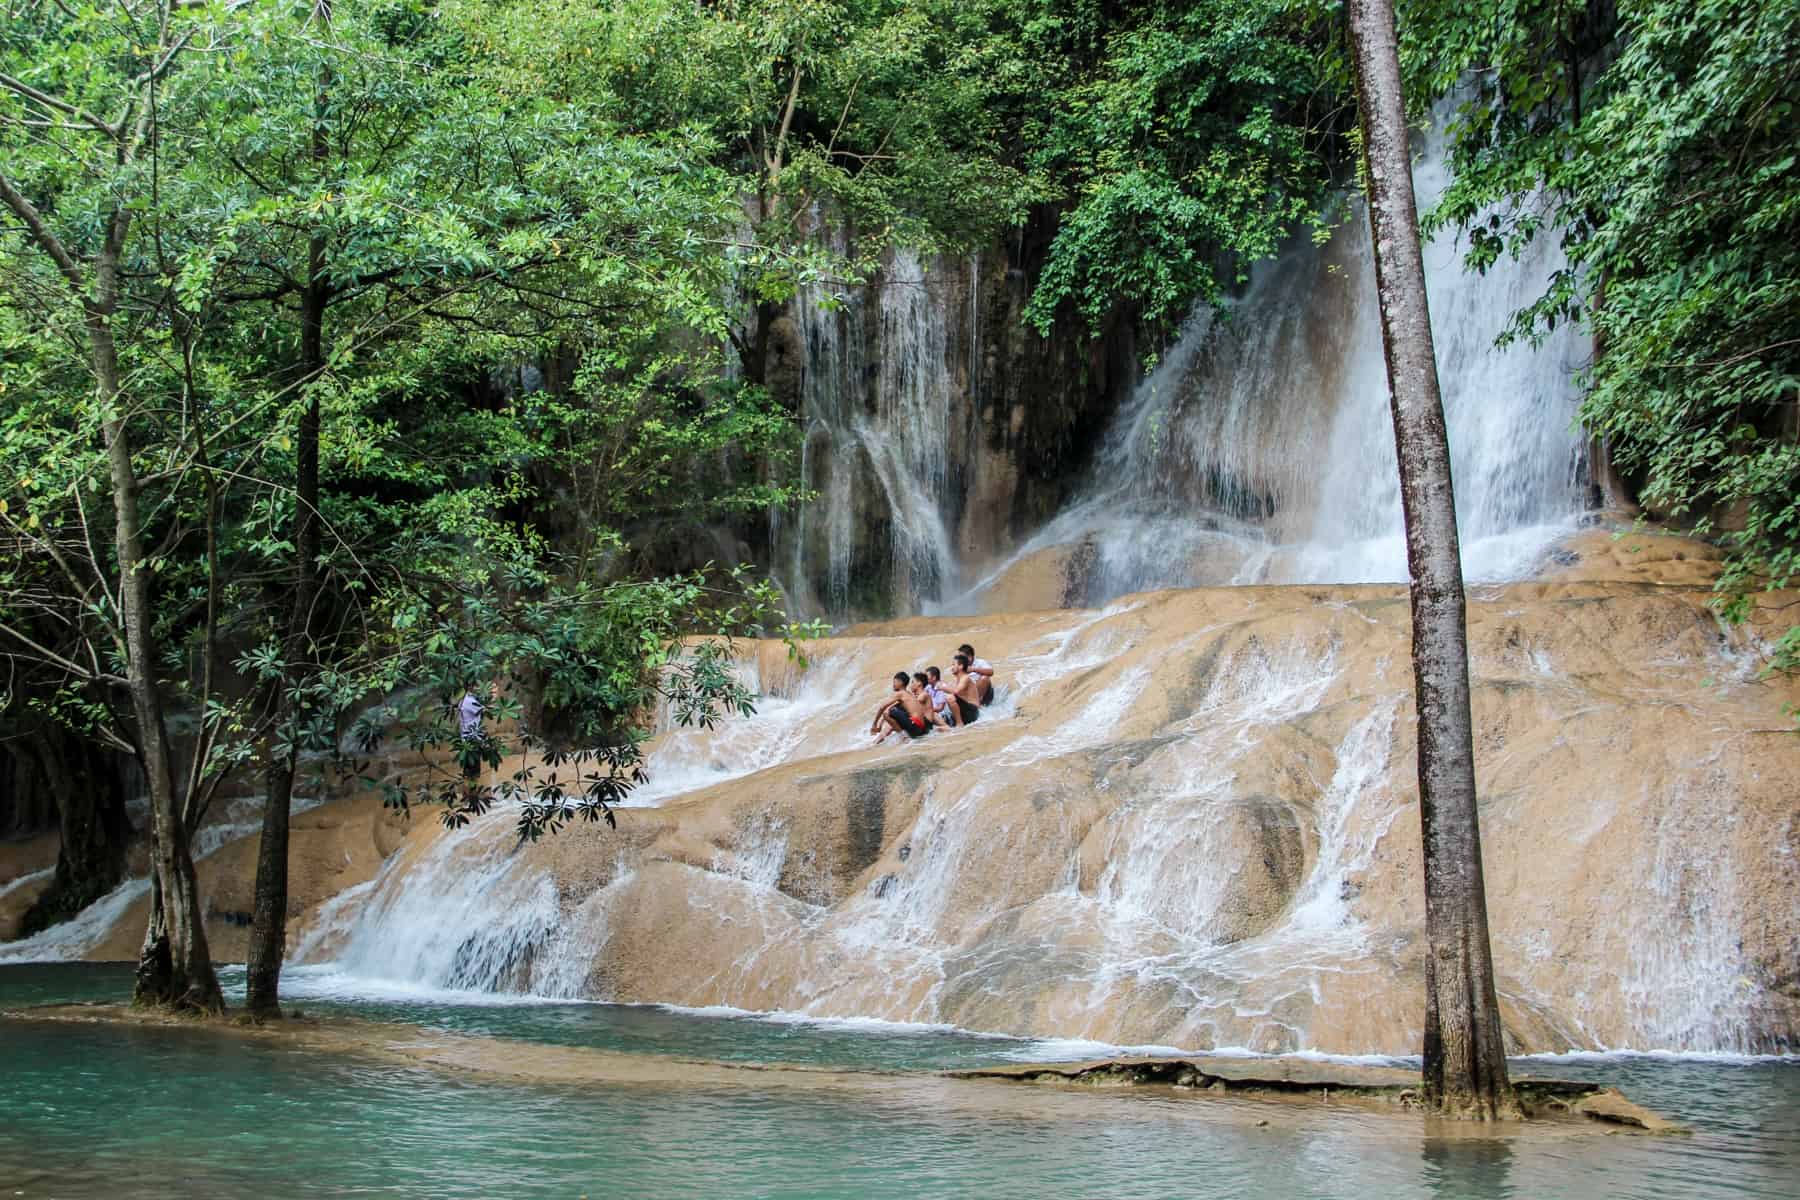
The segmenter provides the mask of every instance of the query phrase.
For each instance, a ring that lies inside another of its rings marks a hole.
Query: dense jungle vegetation
[[[8,779],[113,779],[63,803],[65,863],[34,919],[55,921],[110,887],[123,868],[122,777],[89,761],[112,753],[136,762],[151,791],[160,914],[147,939],[141,995],[209,1006],[185,845],[223,776],[237,768],[266,772],[272,803],[264,844],[279,852],[296,771],[401,738],[444,744],[455,737],[441,704],[466,680],[512,679],[496,710],[557,743],[607,746],[524,816],[526,835],[606,812],[637,771],[634,713],[665,699],[690,721],[749,704],[715,649],[681,659],[682,638],[808,634],[750,565],[671,563],[652,549],[700,521],[746,519],[808,500],[793,480],[798,417],[765,387],[772,324],[802,288],[828,297],[870,279],[891,246],[967,253],[1036,219],[1055,228],[1027,313],[1041,336],[1082,337],[1119,312],[1155,337],[1239,285],[1254,262],[1342,217],[1356,138],[1340,8],[1326,0],[918,0],[233,0],[7,0],[0,46],[0,633]],[[1731,552],[1720,605],[1733,618],[1800,566],[1800,188],[1792,132],[1800,86],[1800,0],[1406,0],[1398,15],[1413,106],[1452,110],[1454,185],[1429,221],[1464,234],[1475,271],[1535,238],[1559,239],[1568,263],[1514,335],[1578,320],[1595,334],[1582,417],[1650,512],[1716,536]],[[258,931],[278,963],[283,884],[273,861]],[[464,820],[494,799],[447,783],[424,792]],[[1777,666],[1800,662],[1799,629],[1781,642]]]

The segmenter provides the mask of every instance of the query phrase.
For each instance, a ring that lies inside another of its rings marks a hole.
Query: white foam
[[[1615,1048],[1600,1050],[1570,1050],[1514,1056],[1517,1060],[1533,1062],[1604,1063],[1644,1061],[1730,1065],[1800,1064],[1800,1053],[1772,1054],[1744,1054],[1724,1052]]]
[[[784,1010],[750,1010],[727,1005],[687,1006],[672,1004],[650,1005],[660,1010],[687,1016],[758,1021],[771,1024],[815,1028],[822,1030],[887,1036],[906,1035],[949,1034],[964,1037],[1010,1041],[1017,1040],[1010,1035],[971,1031],[948,1023],[901,1021],[862,1016],[827,1016]]]
[[[146,877],[127,880],[68,920],[51,926],[28,938],[0,946],[0,963],[71,961],[82,958],[105,938],[128,909],[149,892],[149,881]]]
[[[1125,1046],[1083,1038],[1045,1038],[1030,1040],[1015,1048],[1002,1053],[999,1057],[1011,1061],[1034,1062],[1072,1062],[1125,1057],[1147,1057],[1158,1058],[1191,1057],[1202,1053],[1171,1046],[1153,1045]]]
[[[411,980],[369,975],[346,969],[338,962],[285,966],[282,975],[282,990],[285,998],[456,1007],[498,1008],[528,1006],[563,1005],[584,1001],[523,993],[436,986]],[[242,991],[242,980],[234,980],[231,986],[233,994]]]
[[[0,885],[0,899],[14,891],[34,883],[49,879],[54,875],[55,868],[52,866],[20,876]]]
[[[797,758],[855,749],[864,744],[842,722],[843,715],[854,708],[858,692],[868,686],[864,654],[823,655],[810,664],[801,687],[791,696],[764,694],[757,698],[755,714],[726,716],[710,729],[695,727],[666,728],[651,743],[644,763],[648,780],[631,791],[627,806],[653,806],[669,799],[755,773]],[[745,668],[745,683],[755,686],[754,675]]]
[[[354,923],[355,916],[365,899],[374,889],[377,880],[372,879],[348,888],[327,900],[321,905],[311,927],[289,952],[288,957],[292,962],[304,962],[313,956],[330,937],[346,935]]]

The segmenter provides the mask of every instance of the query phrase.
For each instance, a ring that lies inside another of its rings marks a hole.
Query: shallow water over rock
[[[1150,594],[1095,612],[1044,613],[952,623],[921,618],[820,644],[803,672],[768,646],[747,666],[774,704],[707,736],[675,731],[656,746],[651,769],[701,785],[622,813],[619,832],[580,829],[522,848],[503,820],[455,837],[418,827],[367,893],[303,933],[304,959],[358,977],[445,988],[938,1024],[1011,1035],[1265,1052],[1406,1053],[1417,1049],[1422,989],[1416,804],[1404,593],[1367,587],[1234,589]],[[1486,868],[1503,1011],[1515,1051],[1622,1048],[1749,1053],[1791,1050],[1799,1021],[1791,915],[1800,905],[1791,780],[1800,775],[1800,744],[1780,729],[1793,690],[1755,681],[1754,643],[1720,632],[1698,589],[1573,582],[1514,586],[1481,593],[1471,612]],[[864,727],[889,671],[934,661],[965,637],[1003,665],[1001,701],[967,731],[869,749]]]

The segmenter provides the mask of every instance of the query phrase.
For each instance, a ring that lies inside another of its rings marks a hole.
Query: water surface
[[[1420,1197],[1792,1197],[1800,1171],[1800,1065],[1790,1062],[1639,1058],[1519,1061],[1516,1071],[1605,1080],[1696,1129],[1688,1138],[1559,1134],[1489,1139],[1431,1137],[1421,1122],[1301,1106],[899,1078],[874,1090],[619,1085],[581,1088],[500,1084],[184,1029],[54,1025],[0,1022],[0,1181],[22,1196],[182,1196],[785,1197],[1045,1196]],[[885,1069],[1040,1055],[1057,1047],[943,1030],[834,1026],[607,1005],[466,1004],[441,996],[414,1000],[299,999],[300,1007],[501,1037],[698,1057],[776,1060]],[[121,996],[129,978],[124,967],[0,967],[0,1006]]]

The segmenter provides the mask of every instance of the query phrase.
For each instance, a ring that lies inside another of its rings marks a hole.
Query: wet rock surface
[[[1130,1044],[1394,1054],[1416,1051],[1422,992],[1418,844],[1405,598],[1397,588],[1240,589],[1147,594],[1104,610],[948,621],[918,618],[815,646],[808,670],[755,651],[767,712],[708,743],[720,761],[782,745],[775,763],[621,816],[619,832],[580,829],[514,853],[509,830],[483,829],[456,839],[418,827],[345,944],[407,977],[440,982],[445,970],[425,931],[447,906],[540,946],[539,965],[506,985],[573,996],[950,1023],[974,1029]],[[1779,729],[1794,688],[1758,679],[1754,643],[1717,627],[1702,589],[1623,582],[1555,581],[1482,590],[1471,609],[1486,875],[1510,1050],[1622,1047],[1765,1051],[1793,1046],[1800,1013],[1789,915],[1800,905],[1791,781],[1800,775],[1800,742]],[[969,730],[867,749],[866,715],[891,663],[932,662],[965,637],[1002,665],[1000,704]],[[485,871],[497,879],[475,896],[466,881]]]
[[[1098,611],[896,621],[819,643],[804,668],[777,645],[746,645],[744,662],[766,699],[757,717],[712,731],[668,730],[652,745],[651,782],[702,761],[701,782],[621,814],[618,831],[583,827],[523,848],[504,819],[448,836],[425,813],[402,825],[369,800],[328,805],[296,818],[296,955],[428,985],[916,1022],[1134,1046],[1403,1054],[1417,1051],[1423,966],[1406,605],[1400,588],[1228,588],[1147,594]],[[1793,1049],[1800,1024],[1800,953],[1791,934],[1800,888],[1792,780],[1800,777],[1800,746],[1782,709],[1800,698],[1793,684],[1761,679],[1756,630],[1721,630],[1701,587],[1623,580],[1558,579],[1475,591],[1471,629],[1486,879],[1509,1051],[1626,1047],[1759,1053]],[[966,639],[1001,666],[999,702],[968,730],[869,748],[867,717],[896,664],[929,664]],[[209,855],[200,871],[210,913],[229,913],[253,875],[253,838]],[[128,908],[90,956],[131,959],[143,917]],[[222,958],[243,931],[221,923]]]
[[[1330,1103],[1418,1108],[1421,1104],[1419,1074],[1406,1069],[1287,1058],[1128,1057],[1064,1063],[1035,1063],[986,1067],[948,1072],[952,1077],[1099,1087],[1158,1087],[1217,1095],[1229,1093]],[[1532,1077],[1515,1081],[1515,1088],[1527,1118],[1573,1117],[1654,1134],[1685,1133],[1681,1126],[1631,1101],[1616,1089],[1589,1083]]]

